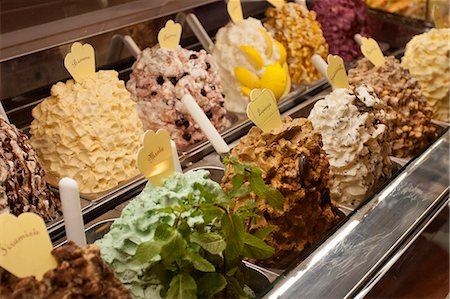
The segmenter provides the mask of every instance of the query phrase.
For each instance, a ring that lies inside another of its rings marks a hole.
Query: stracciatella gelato
[[[282,127],[266,133],[256,127],[251,128],[248,134],[240,139],[240,143],[233,149],[231,155],[237,158],[239,162],[254,164],[262,170],[262,176],[266,184],[279,190],[285,198],[283,210],[277,210],[268,205],[262,198],[256,198],[258,212],[261,216],[257,223],[252,224],[252,229],[256,230],[273,225],[277,227],[265,240],[271,246],[275,248],[275,253],[270,259],[257,262],[267,266],[278,268],[286,267],[291,261],[290,257],[295,256],[302,252],[305,247],[317,243],[338,220],[336,208],[331,201],[328,187],[330,176],[328,160],[322,146],[321,134],[314,130],[311,122],[306,119],[292,119],[288,117],[283,120]],[[231,189],[234,170],[232,166],[227,166],[225,175],[222,182],[226,190]]]
[[[182,149],[205,139],[205,136],[188,112],[180,99],[186,94],[190,94],[200,106],[217,130],[222,131],[230,125],[224,106],[224,99],[222,95],[222,87],[216,66],[213,61],[212,57],[203,50],[197,52],[177,47],[173,49],[162,48],[156,46],[142,51],[133,66],[133,71],[127,84],[127,88],[132,93],[132,98],[137,104],[139,116],[143,123],[145,131],[149,129],[156,131],[162,128],[168,129],[172,140],[176,142],[178,148]]]
[[[377,97],[372,88],[363,85],[356,88],[354,92],[348,89],[336,89],[323,100],[317,102],[311,112],[309,118],[315,129],[322,134],[323,146],[329,160],[331,176],[330,183],[331,199],[343,204],[356,207],[379,181],[390,177],[392,172],[391,163],[389,156],[391,152],[388,133],[388,125],[390,117],[388,107]]]
[[[380,99],[394,110],[394,117],[392,125],[390,128],[390,135],[393,155],[401,158],[414,156],[430,144],[437,134],[436,128],[431,122],[433,112],[422,93],[417,80],[411,76],[408,70],[402,66],[398,60],[391,56],[386,58],[386,61],[380,66],[374,66],[369,60],[365,58],[359,61],[356,67],[350,70],[348,75],[350,84],[354,86],[358,86],[365,83],[373,88],[379,99]]]
[[[316,12],[310,11],[302,5],[294,2],[288,2],[280,8],[270,8],[265,12],[268,19],[264,25],[272,36],[286,48],[290,76],[293,84],[311,83],[321,78],[321,75],[311,62],[311,58],[313,54],[317,54],[326,60],[328,53],[328,46],[322,32],[321,25],[316,20]]]
[[[367,19],[367,7],[364,0],[319,0],[313,2],[313,9],[317,15],[317,19],[321,24],[324,36],[328,44],[330,54],[341,56],[345,61],[351,61],[361,56],[360,46],[354,41],[354,34],[360,34],[364,36],[369,36],[369,29]]]
[[[442,29],[432,29],[425,33],[413,37],[410,42],[406,45],[405,54],[402,60],[402,65],[408,69],[412,76],[418,80],[422,91],[427,100],[434,110],[434,118],[439,120],[448,122],[450,121],[449,110],[450,70],[450,28],[444,28]]]
[[[236,23],[230,23],[218,30],[215,43],[212,49],[212,55],[219,68],[219,72],[222,80],[222,84],[225,95],[225,108],[228,110],[241,113],[245,112],[249,101],[249,94],[252,88],[267,88],[271,89],[277,99],[283,95],[288,87],[289,76],[283,66],[286,60],[286,55],[284,47],[270,36],[259,20],[252,18],[248,18]]]
[[[55,219],[61,215],[60,199],[54,195],[47,184],[45,173],[39,162],[35,151],[31,146],[27,136],[13,125],[8,123],[0,116],[0,139],[2,146],[0,149],[0,214],[5,213],[10,213],[17,216],[25,212],[29,212],[36,213],[46,221],[50,221]]]
[[[143,243],[154,239],[156,229],[162,222],[171,226],[175,224],[176,218],[173,213],[165,212],[160,209],[171,207],[175,207],[189,198],[191,204],[201,203],[206,200],[201,194],[201,188],[217,195],[222,191],[219,185],[208,178],[208,172],[203,170],[198,171],[191,171],[184,174],[177,173],[164,181],[161,186],[156,187],[149,183],[140,194],[127,205],[118,219],[112,225],[108,234],[96,242],[100,248],[103,259],[113,268],[116,274],[122,282],[131,292],[135,298],[161,298],[160,292],[162,288],[161,279],[158,275],[158,268],[152,268],[161,258],[158,254],[147,263],[134,263],[133,258],[139,245]],[[189,214],[185,212],[182,216],[189,219],[188,224],[191,228],[204,222],[202,217]]]
[[[86,78],[79,82],[70,79],[65,83],[60,82],[54,85],[51,90],[51,95],[31,111],[34,119],[31,125],[31,142],[46,173],[49,182],[56,186],[61,178],[66,176],[77,180],[81,193],[95,193],[105,191],[116,186],[120,183],[138,175],[135,158],[137,150],[139,149],[143,133],[142,124],[138,116],[135,103],[131,100],[129,92],[125,88],[124,82],[118,79],[118,73],[114,71],[99,71],[92,77]]]

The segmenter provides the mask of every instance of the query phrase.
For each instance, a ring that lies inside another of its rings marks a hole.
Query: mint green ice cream
[[[95,243],[100,247],[103,259],[112,267],[119,278],[136,298],[161,298],[160,292],[162,288],[159,278],[154,274],[145,272],[151,263],[161,260],[160,255],[155,255],[145,264],[135,262],[133,258],[139,245],[147,241],[153,240],[156,228],[161,223],[166,223],[172,226],[175,221],[175,216],[170,213],[166,213],[158,209],[177,206],[191,195],[190,202],[194,204],[203,202],[205,200],[201,195],[199,185],[210,193],[217,194],[222,192],[218,183],[208,179],[208,171],[191,171],[184,174],[177,173],[172,177],[165,180],[161,186],[156,187],[149,183],[139,195],[127,205],[120,216],[112,225],[108,234]],[[190,212],[186,212],[181,216],[188,219],[188,225],[192,227],[203,222],[202,216],[191,216]]]

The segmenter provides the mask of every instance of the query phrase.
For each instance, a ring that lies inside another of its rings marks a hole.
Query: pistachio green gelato
[[[153,240],[156,228],[161,223],[166,223],[173,226],[176,218],[171,214],[158,210],[167,207],[174,207],[187,200],[188,196],[192,197],[191,202],[195,204],[204,202],[198,186],[202,186],[206,191],[216,194],[221,192],[220,186],[208,178],[209,172],[202,170],[180,174],[176,173],[173,177],[167,179],[157,188],[149,182],[140,195],[130,202],[116,221],[112,225],[109,233],[95,243],[100,247],[102,257],[113,269],[122,282],[136,298],[161,298],[160,292],[162,288],[159,278],[153,273],[144,273],[145,269],[152,263],[161,259],[159,255],[154,256],[147,264],[139,264],[133,261],[137,248],[142,243]],[[194,217],[187,212],[181,216],[188,219],[188,225],[192,227],[197,224],[204,222],[201,216]]]

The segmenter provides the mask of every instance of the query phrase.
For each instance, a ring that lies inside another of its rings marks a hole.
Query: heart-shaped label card
[[[328,55],[327,62],[328,60],[327,75],[328,79],[334,88],[349,88],[349,83],[343,59],[339,56],[335,55]]]
[[[251,101],[247,107],[247,114],[250,120],[252,120],[256,126],[260,128],[264,132],[268,132],[274,129],[280,128],[282,126],[282,122],[276,99],[275,98],[273,92],[269,89],[266,88],[262,90],[260,89],[253,89],[250,94]]]
[[[174,173],[174,165],[172,155],[172,149],[170,141],[170,136],[168,131],[164,129],[160,129],[156,133],[151,130],[146,131],[144,135],[143,146],[139,150],[137,156],[137,162],[138,168],[144,176],[156,186],[160,185],[162,179],[172,176]]]
[[[374,39],[370,38],[362,37],[361,40],[361,51],[366,58],[370,61],[376,66],[380,66],[384,64],[385,60],[384,54],[382,52],[378,44]]]
[[[179,44],[181,38],[182,28],[181,24],[177,23],[176,23],[172,20],[168,20],[163,28],[159,31],[158,36],[158,41],[161,48],[165,48],[170,49],[176,48]]]
[[[6,214],[0,215],[0,266],[16,276],[20,278],[31,276],[35,276],[39,281],[44,273],[57,267],[57,263],[51,252],[53,247],[44,222],[42,218],[33,213],[23,213],[17,217],[10,214]]]
[[[230,17],[233,22],[236,23],[243,20],[243,14],[241,2],[240,0],[229,0],[227,4],[227,10]]]
[[[87,43],[83,45],[79,42],[75,42],[71,47],[71,51],[65,56],[64,62],[64,66],[75,80],[75,81],[79,81],[86,77],[92,77],[95,73],[95,53],[94,49],[91,45]]]

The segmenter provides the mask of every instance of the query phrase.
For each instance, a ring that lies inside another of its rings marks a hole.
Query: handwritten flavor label
[[[285,3],[285,0],[269,0],[267,1],[275,7],[278,8],[280,8],[285,5],[286,1]]]
[[[34,276],[40,280],[46,271],[56,268],[57,263],[51,252],[53,247],[44,222],[42,218],[33,213],[22,213],[19,217],[9,214],[0,215],[0,266],[16,276],[20,278]]]
[[[362,37],[361,40],[361,51],[366,58],[370,61],[376,66],[380,66],[384,64],[385,60],[384,54],[382,52],[378,44],[374,39],[370,38]]]
[[[75,80],[75,81],[79,81],[84,78],[93,76],[95,73],[95,53],[94,49],[91,45],[87,43],[83,45],[79,42],[75,42],[71,47],[71,51],[65,56],[64,62],[64,66]]]
[[[328,60],[327,74],[328,80],[332,85],[335,89],[338,88],[349,88],[349,83],[343,59],[339,56],[335,55],[328,55],[327,62]]]
[[[165,27],[164,27],[159,31],[158,36],[158,41],[161,48],[165,48],[170,49],[176,48],[179,44],[181,38],[182,28],[181,24],[177,23],[176,23],[172,20],[168,20],[166,23]]]
[[[138,150],[137,161],[138,168],[144,176],[156,186],[160,185],[162,179],[172,176],[174,173],[174,166],[172,156],[172,149],[170,141],[170,136],[168,130],[161,129],[156,132],[149,130],[144,134],[143,146]]]
[[[227,4],[227,10],[230,17],[233,22],[236,23],[243,20],[243,14],[241,2],[240,0],[229,0]]]
[[[274,129],[282,127],[282,122],[276,100],[273,93],[270,89],[253,89],[250,94],[251,101],[247,107],[247,114],[250,120],[258,127],[264,132],[268,132]]]

